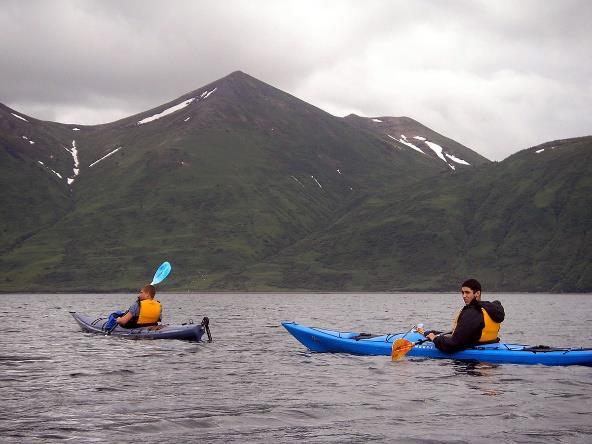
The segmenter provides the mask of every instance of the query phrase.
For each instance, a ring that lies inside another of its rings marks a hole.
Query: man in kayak
[[[159,301],[155,299],[156,291],[154,285],[146,285],[141,290],[136,301],[130,307],[126,313],[122,316],[117,318],[117,323],[121,326],[128,328],[132,328],[159,325],[157,324],[161,319],[162,307]]]
[[[481,301],[481,285],[476,279],[469,279],[462,284],[461,292],[465,305],[460,311],[453,323],[453,329],[451,333],[438,335],[434,332],[426,332],[426,337],[433,342],[438,349],[447,353],[452,353],[480,343],[486,343],[499,342],[498,332],[505,316],[504,309],[499,301]]]

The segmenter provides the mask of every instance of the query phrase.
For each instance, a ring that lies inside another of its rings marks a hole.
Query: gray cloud
[[[408,115],[493,159],[502,159],[513,152],[548,140],[590,134],[592,91],[592,33],[588,30],[592,17],[592,1],[550,1],[442,1],[285,1],[263,0],[237,1],[50,1],[0,1],[0,61],[0,101],[24,113],[43,119],[86,124],[107,122],[148,109],[239,69],[339,116],[355,112],[367,116]]]

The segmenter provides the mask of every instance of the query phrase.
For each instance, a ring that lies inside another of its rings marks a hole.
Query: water
[[[0,327],[0,434],[2,442],[50,442],[66,440],[74,442],[198,442],[219,443],[252,442],[418,442],[448,443],[469,442],[549,442],[592,443],[592,368],[470,364],[446,360],[422,360],[410,358],[394,363],[388,358],[309,353],[280,326],[281,319],[322,327],[380,333],[403,331],[420,321],[428,328],[446,329],[462,301],[458,294],[161,294],[167,323],[178,323],[210,317],[214,343],[195,344],[178,341],[135,341],[82,333],[68,313],[69,309],[99,315],[130,305],[134,295],[0,295],[4,306]],[[592,345],[590,295],[520,295],[495,295],[504,304],[508,318],[501,330],[505,341],[561,346]],[[32,325],[42,325],[44,329],[30,329]]]

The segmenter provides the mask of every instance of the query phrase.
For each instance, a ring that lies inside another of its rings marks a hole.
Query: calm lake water
[[[165,308],[165,323],[180,323],[209,316],[214,343],[195,344],[178,341],[135,341],[82,333],[67,311],[78,311],[100,316],[130,305],[136,295],[19,295],[0,295],[4,305],[0,327],[0,441],[26,443],[68,440],[74,442],[197,442],[220,443],[249,442],[416,442],[451,443],[548,442],[592,443],[592,368],[470,364],[446,360],[407,359],[392,363],[389,358],[309,353],[280,326],[283,319],[321,327],[377,333],[401,332],[422,321],[426,328],[447,329],[462,301],[459,294],[159,294]],[[502,300],[508,317],[502,328],[502,339],[512,342],[565,346],[592,346],[592,295],[499,294],[483,298]]]

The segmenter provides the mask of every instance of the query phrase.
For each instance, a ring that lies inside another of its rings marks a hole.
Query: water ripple
[[[447,325],[459,304],[458,295],[350,294],[165,294],[160,297],[173,324],[209,315],[214,343],[193,344],[175,341],[135,341],[81,333],[67,312],[71,310],[96,310],[90,314],[106,314],[129,303],[123,295],[3,295],[7,317],[20,320],[15,324],[0,323],[0,387],[4,399],[0,406],[0,434],[3,442],[104,442],[114,434],[125,434],[145,443],[176,442],[240,443],[249,442],[365,443],[370,442],[464,443],[531,442],[591,442],[592,370],[581,367],[559,368],[480,364],[410,358],[394,363],[387,358],[310,353],[301,346],[279,325],[283,318],[323,327],[372,332],[404,331],[430,314],[435,328]],[[502,327],[508,341],[538,343],[544,338],[557,345],[582,344],[581,332],[588,331],[585,295],[561,295],[562,301],[547,312],[524,314],[524,304],[542,309],[557,295],[495,295],[503,302],[509,317]],[[31,335],[27,324],[47,326],[41,334]],[[557,319],[569,320],[569,331],[557,324]],[[413,298],[422,304],[413,307]]]

